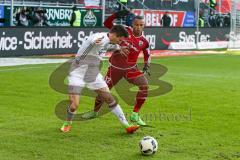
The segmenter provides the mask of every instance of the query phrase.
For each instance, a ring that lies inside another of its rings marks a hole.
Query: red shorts
[[[139,70],[136,66],[129,69],[124,69],[126,70],[119,69],[112,66],[111,65],[108,69],[107,73],[105,77],[105,80],[107,84],[110,89],[120,81],[118,80],[120,80],[124,77],[128,82],[132,83],[134,79],[135,79],[144,75],[142,71]]]

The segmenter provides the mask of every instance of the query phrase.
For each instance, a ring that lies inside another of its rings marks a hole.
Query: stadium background
[[[211,26],[209,22],[210,13],[212,10],[209,6],[209,1],[200,1],[200,14],[203,15],[205,26],[197,29],[198,14],[197,1],[187,0],[150,0],[146,1],[134,0],[129,0],[127,4],[122,6],[120,2],[107,0],[102,1],[98,0],[92,1],[39,1],[35,0],[31,1],[14,1],[12,21],[12,26],[17,26],[16,15],[23,9],[30,9],[33,11],[40,8],[46,11],[47,23],[56,32],[49,32],[49,30],[44,28],[30,28],[31,26],[19,29],[20,28],[8,28],[11,24],[11,1],[4,0],[0,6],[0,18],[5,18],[5,23],[0,23],[2,27],[1,52],[0,56],[15,56],[51,54],[70,54],[75,53],[82,42],[82,37],[90,34],[96,31],[103,31],[106,29],[98,27],[102,27],[103,22],[110,14],[119,10],[119,6],[130,8],[134,8],[134,13],[137,15],[143,15],[145,18],[146,27],[145,34],[151,45],[151,50],[164,50],[168,49],[171,42],[192,42],[196,43],[201,42],[209,42],[228,41],[230,29],[230,20],[225,20],[231,11],[231,1],[227,0],[218,0],[217,5],[214,11],[215,26]],[[28,48],[28,42],[34,39],[38,40],[40,32],[45,39],[48,35],[54,38],[54,36],[59,37],[69,36],[71,38],[68,46],[58,47],[49,46],[47,48],[42,45]],[[81,25],[78,29],[70,27],[70,21],[72,13],[72,8],[74,4],[77,6],[81,13]],[[162,27],[161,20],[166,11],[171,18],[170,27]],[[13,44],[11,49],[5,46],[8,38],[16,40],[16,44]],[[117,20],[118,23],[124,24],[125,20]],[[32,35],[28,35],[29,31],[34,33]]]
[[[240,156],[239,147],[240,128],[239,121],[240,106],[239,102],[240,90],[239,82],[240,78],[240,55],[232,55],[240,51],[228,52],[225,48],[206,50],[167,50],[171,42],[182,42],[179,46],[191,47],[198,41],[207,42],[201,44],[203,48],[213,44],[209,42],[216,42],[212,47],[222,47],[228,38],[230,27],[223,27],[222,19],[231,11],[231,2],[226,0],[218,0],[215,17],[220,17],[220,26],[208,27],[209,6],[207,0],[201,1],[201,10],[205,23],[205,27],[199,27],[200,35],[196,34],[197,28],[196,23],[197,11],[196,4],[191,0],[141,0],[129,1],[127,7],[134,6],[136,14],[144,14],[149,26],[145,30],[145,34],[150,43],[152,58],[152,63],[155,67],[151,69],[152,77],[147,77],[149,81],[162,72],[159,66],[166,66],[165,74],[155,80],[162,80],[172,84],[173,90],[165,95],[149,97],[141,111],[141,117],[151,126],[142,128],[133,135],[126,135],[120,125],[112,115],[108,114],[96,119],[74,123],[72,131],[68,134],[62,134],[58,131],[63,121],[56,116],[55,106],[61,101],[67,99],[67,95],[54,91],[49,84],[49,77],[65,62],[69,60],[68,56],[73,56],[83,41],[84,36],[88,36],[91,32],[106,31],[102,24],[103,20],[119,8],[117,1],[106,0],[104,6],[96,0],[77,1],[77,5],[83,16],[88,15],[81,27],[70,27],[68,18],[71,14],[74,1],[40,1],[14,1],[13,27],[9,27],[10,19],[11,1],[2,0],[0,6],[0,16],[7,19],[0,29],[0,160],[26,160],[41,159],[48,160],[70,159],[93,160],[106,160],[110,159],[119,160],[127,159],[132,160],[160,160],[239,160]],[[16,27],[15,15],[24,7],[46,8],[48,20],[52,27]],[[157,139],[159,146],[158,152],[153,156],[145,157],[140,154],[138,145],[140,138],[149,135]],[[130,96],[137,89],[120,85],[111,92],[118,98],[128,119],[133,107],[127,104],[122,97],[135,98]],[[91,110],[95,99],[84,95],[80,104],[79,113]],[[162,27],[158,21],[166,10],[170,12],[173,18],[171,27]],[[102,75],[106,73],[108,62],[103,60]],[[126,90],[121,96],[117,93],[118,88]],[[150,83],[150,90],[156,89],[157,85]],[[55,42],[51,46],[45,39]],[[125,23],[120,19],[117,23]],[[141,58],[139,63],[144,62]],[[93,6],[90,2],[95,2]],[[54,37],[59,40],[54,41]]]

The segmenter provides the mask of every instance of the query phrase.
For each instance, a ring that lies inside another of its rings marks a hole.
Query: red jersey
[[[126,27],[127,30],[129,34],[129,38],[127,38],[119,45],[121,46],[125,46],[129,47],[129,53],[127,57],[126,57],[118,52],[120,51],[115,51],[110,58],[110,60],[109,60],[111,65],[121,68],[127,68],[135,66],[137,62],[138,57],[142,50],[144,57],[144,62],[148,64],[150,59],[149,44],[145,37],[142,35],[138,37],[137,37],[133,35],[133,31],[131,27]],[[115,19],[115,15],[114,14],[109,17],[109,19],[108,17],[104,23],[105,27],[106,27],[110,29],[112,28],[114,19]]]

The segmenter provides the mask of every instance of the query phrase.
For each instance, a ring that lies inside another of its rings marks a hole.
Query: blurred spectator
[[[33,11],[33,7],[27,7],[26,12],[26,16],[28,17],[29,21],[29,25],[27,26],[33,26],[33,19],[34,15]]]
[[[216,0],[209,0],[209,4],[211,8],[215,11],[216,9],[217,4]]]
[[[132,26],[132,22],[135,16],[134,11],[133,13],[133,9],[131,6],[130,8],[129,12],[130,11],[128,15],[126,17],[126,25],[128,26]]]
[[[23,7],[16,15],[17,26],[25,26],[25,27],[29,26],[29,19],[30,19],[27,15],[27,13],[25,9]]]
[[[78,10],[76,6],[74,6],[73,9],[72,16],[70,21],[70,25],[76,27],[82,26],[81,25],[81,12]]]
[[[171,17],[170,17],[168,12],[165,12],[161,20],[161,25],[164,27],[170,27],[171,23]]]
[[[198,26],[200,27],[204,27],[205,25],[204,19],[203,18],[203,14],[201,12],[199,16]]]
[[[210,27],[229,27],[231,22],[230,15],[230,13],[226,14],[213,14],[213,11],[209,16],[208,20],[209,26]]]
[[[228,13],[228,14],[224,16],[224,27],[230,27],[231,21],[230,17],[230,13]]]
[[[213,14],[213,12],[211,12],[208,19],[209,25],[209,27],[216,27],[216,15]]]
[[[47,22],[46,10],[41,8],[38,8],[35,12],[34,10],[33,19],[32,17],[33,26],[49,26],[49,24]]]
[[[219,14],[217,14],[216,17],[216,26],[219,27],[223,27],[224,22],[223,21],[223,17]]]

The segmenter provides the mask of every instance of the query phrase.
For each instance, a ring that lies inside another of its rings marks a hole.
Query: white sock
[[[121,123],[125,126],[129,126],[129,124],[122,110],[122,109],[118,103],[117,106],[112,109],[111,112],[117,116]]]

